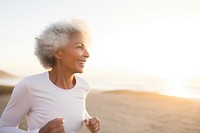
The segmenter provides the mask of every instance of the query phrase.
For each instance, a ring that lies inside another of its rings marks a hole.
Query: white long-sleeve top
[[[56,86],[50,81],[48,72],[24,78],[16,85],[14,89],[10,99],[0,119],[0,133],[38,133],[40,128],[41,128],[45,125],[50,121],[56,118],[64,118],[65,124],[64,122],[65,133],[77,133],[80,128],[82,127],[84,119],[90,117],[86,111],[85,102],[86,96],[91,88],[86,81],[79,77],[75,75],[76,83],[73,89],[68,90],[64,90]],[[20,122],[24,117],[26,115],[28,126],[29,131],[25,131],[17,128]]]

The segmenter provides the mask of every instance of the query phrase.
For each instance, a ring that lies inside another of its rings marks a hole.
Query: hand
[[[62,118],[56,118],[56,119],[49,121],[45,126],[40,129],[39,133],[65,133],[63,123],[64,125],[64,119]]]
[[[92,133],[98,133],[98,132],[100,129],[100,120],[98,118],[94,117],[94,118],[87,119],[84,121],[86,126],[90,131]]]

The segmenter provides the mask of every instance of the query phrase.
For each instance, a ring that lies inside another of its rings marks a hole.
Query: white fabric
[[[14,89],[8,104],[3,113],[0,120],[0,133],[38,133],[40,128],[47,124],[51,120],[58,118],[64,118],[65,121],[64,126],[66,133],[77,133],[80,128],[82,127],[84,119],[90,118],[86,110],[85,103],[86,96],[91,88],[88,83],[81,78],[76,75],[76,84],[73,89],[68,90],[64,90],[56,86],[49,80],[49,76],[48,71],[44,73],[24,78]],[[26,116],[28,125],[29,131],[25,131],[18,129],[18,125],[24,116]]]

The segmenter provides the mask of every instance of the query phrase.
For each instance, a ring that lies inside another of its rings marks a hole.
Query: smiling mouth
[[[83,68],[86,62],[86,60],[79,60],[78,63],[79,64],[80,64]]]

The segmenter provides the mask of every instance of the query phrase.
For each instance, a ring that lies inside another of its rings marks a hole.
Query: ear
[[[60,59],[61,57],[61,52],[62,51],[58,50],[53,52],[53,56],[57,59]]]

